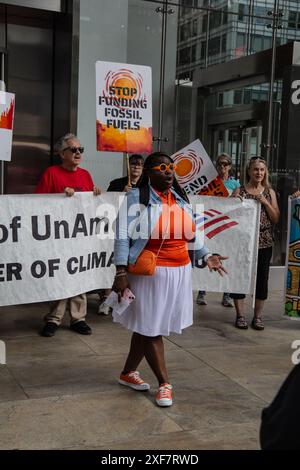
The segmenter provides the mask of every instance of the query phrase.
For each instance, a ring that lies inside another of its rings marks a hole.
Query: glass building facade
[[[260,53],[270,49],[300,40],[300,5],[298,1],[272,0],[182,0],[178,15],[178,33],[176,79],[177,114],[176,129],[176,147],[183,147],[194,137],[200,137],[213,160],[223,150],[232,156],[235,176],[244,181],[246,162],[254,155],[267,157],[273,187],[277,191],[282,213],[281,223],[276,226],[274,234],[275,240],[275,248],[273,258],[273,265],[283,265],[285,255],[286,231],[285,218],[288,194],[300,186],[300,176],[298,151],[293,148],[294,156],[280,142],[285,138],[283,122],[287,108],[282,106],[284,89],[283,80],[284,74],[275,73],[272,89],[272,104],[270,98],[271,63],[269,73],[261,75],[259,66],[254,70],[252,80],[248,78],[246,86],[241,86],[243,81],[239,79],[239,70],[236,66],[236,79],[231,77],[231,84],[225,84],[219,79],[220,86],[213,86],[215,82],[214,76],[229,71],[235,61],[240,64],[241,70],[246,62],[239,59]],[[197,110],[193,110],[195,99],[195,88],[202,76],[209,77],[209,69],[211,79],[202,90],[202,99],[197,101]],[[269,143],[267,137],[267,130],[270,119],[272,123]],[[276,23],[273,23],[273,12],[276,12]],[[271,148],[268,155],[266,150],[268,142]]]
[[[290,98],[294,84],[300,79],[298,55],[292,44],[300,39],[300,2],[290,0],[29,0],[8,0],[0,3],[0,26],[1,80],[5,82],[7,90],[17,93],[13,154],[12,162],[5,165],[3,172],[5,193],[24,193],[32,191],[43,169],[54,161],[53,144],[59,136],[70,130],[77,133],[86,149],[83,166],[91,172],[96,183],[105,189],[111,179],[121,176],[125,170],[122,154],[96,152],[95,111],[95,62],[99,60],[151,66],[153,75],[153,148],[172,153],[199,137],[213,160],[222,150],[230,153],[233,159],[235,175],[243,181],[245,165],[251,156],[267,154],[272,183],[278,192],[283,215],[281,223],[275,229],[275,249],[272,264],[284,265],[286,229],[284,224],[287,196],[300,185],[299,161],[300,147],[296,128],[297,108],[292,108]],[[270,100],[270,83],[273,69],[274,81]],[[276,47],[275,68],[271,47]]]

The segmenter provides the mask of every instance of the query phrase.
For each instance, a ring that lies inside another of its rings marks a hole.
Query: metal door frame
[[[54,144],[60,136],[68,132],[77,133],[78,91],[79,65],[79,36],[80,14],[80,0],[61,1],[63,12],[57,13],[50,8],[41,10],[6,4],[10,2],[1,2],[5,12],[3,19],[3,23],[7,26],[9,20],[8,16],[11,15],[15,18],[29,17],[38,18],[39,16],[44,17],[47,13],[52,14],[53,48],[53,76],[52,99],[52,113],[51,136],[50,142],[51,154],[49,165],[53,163],[53,148]],[[6,162],[0,162],[0,194],[5,193],[8,188],[6,188],[7,180],[6,176],[7,168]],[[0,51],[5,54],[5,78],[6,90],[9,91],[8,60],[9,60],[8,49],[1,48]],[[7,48],[7,34],[6,32],[5,44]],[[16,103],[18,100],[18,96],[16,96]]]
[[[1,66],[1,72],[0,81],[1,79],[0,90],[2,91],[6,91],[7,75],[7,49],[5,48],[0,48]],[[5,162],[1,160],[0,163],[0,195],[4,194],[4,182],[5,166]]]

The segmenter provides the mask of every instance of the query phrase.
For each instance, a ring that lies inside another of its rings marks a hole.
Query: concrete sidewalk
[[[291,368],[292,341],[300,338],[300,323],[282,317],[282,293],[273,291],[265,309],[265,331],[259,332],[250,329],[243,331],[233,327],[234,309],[221,307],[221,294],[208,294],[208,306],[194,307],[194,324],[180,336],[174,335],[165,340],[167,362],[171,381],[174,387],[174,405],[166,409],[158,408],[153,401],[157,384],[147,364],[142,363],[139,370],[152,387],[150,393],[136,392],[118,385],[116,381],[128,352],[130,333],[112,322],[111,317],[97,316],[97,296],[90,296],[88,322],[93,328],[92,336],[82,336],[69,330],[67,320],[52,339],[38,336],[44,314],[48,311],[46,303],[0,308],[0,339],[6,342],[7,365],[0,365],[0,449],[257,449],[261,411],[271,400]],[[248,302],[247,312],[249,321],[251,308]]]

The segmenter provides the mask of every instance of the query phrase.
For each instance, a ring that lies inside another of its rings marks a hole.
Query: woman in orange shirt
[[[204,258],[210,270],[218,271],[221,276],[225,271],[222,264],[223,257],[211,255],[203,244],[195,227],[192,210],[187,197],[178,184],[174,176],[175,166],[171,158],[162,152],[149,155],[144,164],[144,179],[139,188],[133,190],[126,195],[128,209],[126,227],[119,228],[116,236],[114,257],[116,268],[116,275],[113,287],[120,297],[129,286],[136,298],[121,316],[113,311],[113,319],[133,332],[129,354],[119,379],[119,383],[137,390],[149,390],[150,386],[142,380],[136,369],[144,356],[158,380],[158,390],[156,396],[157,406],[172,406],[172,386],[169,381],[164,354],[163,336],[167,336],[172,332],[181,333],[182,329],[191,325],[193,320],[193,308],[191,266],[187,242],[194,241],[194,259]],[[145,248],[156,256],[156,270],[154,275],[134,275],[127,272],[128,264],[134,264]],[[144,210],[140,209],[140,195],[144,188],[149,192]],[[131,219],[132,209],[136,203],[141,214],[137,222]],[[140,236],[135,236],[142,225],[142,220],[149,221],[146,230],[140,229]],[[119,225],[122,218],[119,214]]]

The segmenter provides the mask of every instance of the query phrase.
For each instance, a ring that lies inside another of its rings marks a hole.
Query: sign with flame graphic
[[[186,147],[174,154],[172,157],[177,166],[176,171],[176,176],[179,183],[181,185],[188,195],[193,195],[200,194],[219,196],[228,196],[228,192],[218,174],[212,162],[199,139],[198,139]]]
[[[12,160],[11,159],[12,137],[13,131],[14,109],[15,105],[15,95],[11,93],[0,91],[0,160],[8,161]]]
[[[151,68],[146,66],[133,65],[98,61],[96,64],[96,112],[97,120],[96,124],[97,134],[97,150],[102,151],[136,153],[152,153],[152,89]]]

